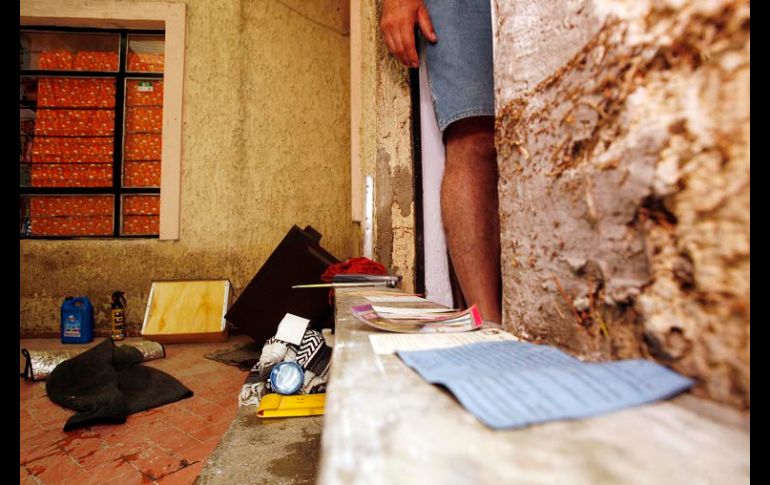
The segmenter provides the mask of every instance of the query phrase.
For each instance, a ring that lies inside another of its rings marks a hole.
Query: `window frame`
[[[186,3],[167,1],[138,1],[129,3],[115,0],[91,0],[87,2],[63,2],[59,0],[24,0],[20,5],[20,25],[25,27],[38,26],[52,26],[86,28],[112,28],[133,30],[165,30],[163,114],[160,203],[160,229],[159,240],[171,241],[180,239],[180,221],[183,112],[187,10]]]
[[[20,235],[21,239],[145,238],[158,239],[160,234],[122,234],[123,210],[123,195],[160,195],[161,187],[123,187],[123,178],[125,150],[126,89],[127,80],[164,79],[164,72],[135,72],[127,71],[128,37],[134,35],[166,35],[164,30],[143,30],[50,26],[20,26],[20,34],[25,32],[64,33],[92,33],[115,34],[119,39],[117,71],[88,71],[66,70],[20,69],[20,78],[27,77],[88,78],[115,79],[116,86],[115,93],[112,172],[112,187],[46,187],[20,186],[20,197],[40,195],[44,196],[101,195],[113,195],[113,230],[111,235],[76,235],[66,236],[44,235]],[[20,103],[20,108],[39,110],[38,106],[25,106]],[[37,136],[20,134],[20,136]]]

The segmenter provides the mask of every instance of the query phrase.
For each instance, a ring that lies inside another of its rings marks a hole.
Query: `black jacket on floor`
[[[142,360],[142,353],[131,346],[117,346],[109,338],[87,351],[56,366],[46,381],[46,390],[50,399],[63,407],[77,411],[65,424],[64,431],[105,423],[124,423],[128,415],[177,401],[192,396],[193,392],[172,376],[160,370],[139,364]]]

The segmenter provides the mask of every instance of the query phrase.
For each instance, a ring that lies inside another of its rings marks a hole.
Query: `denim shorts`
[[[494,116],[494,92],[492,34],[490,0],[425,0],[435,31],[438,43],[432,44],[420,35],[420,51],[425,60],[434,109],[439,128],[443,132],[452,122],[465,118],[479,116]]]

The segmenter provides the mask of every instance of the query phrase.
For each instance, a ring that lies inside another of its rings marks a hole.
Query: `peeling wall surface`
[[[505,327],[529,340],[554,344],[584,358],[595,360],[641,357],[652,358],[698,381],[695,393],[740,408],[749,408],[750,273],[750,171],[749,136],[750,10],[748,1],[623,0],[512,0],[505,2],[494,1],[495,72]]]
[[[141,324],[152,280],[170,279],[229,278],[238,295],[293,225],[312,225],[324,235],[320,243],[340,260],[355,255],[358,234],[350,219],[350,74],[346,8],[340,0],[280,0],[187,0],[187,38],[184,87],[183,148],[181,184],[181,232],[179,241],[138,240],[22,240],[20,254],[21,335],[59,334],[59,308],[66,295],[88,295],[94,304],[97,330],[104,332],[109,328],[109,297],[112,290],[125,290],[128,299],[127,314],[129,330],[136,332]]]
[[[395,273],[403,276],[402,288],[408,292],[414,291],[415,265],[415,235],[411,108],[408,71],[396,58],[389,53],[379,30],[379,16],[382,0],[362,2],[361,9],[362,74],[361,167],[363,175],[372,175],[374,180],[374,203],[375,211],[374,258]]]

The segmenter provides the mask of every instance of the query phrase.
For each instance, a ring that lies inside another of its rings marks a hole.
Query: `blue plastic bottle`
[[[93,341],[93,307],[87,297],[67,297],[61,307],[61,339],[62,343],[87,343]]]

